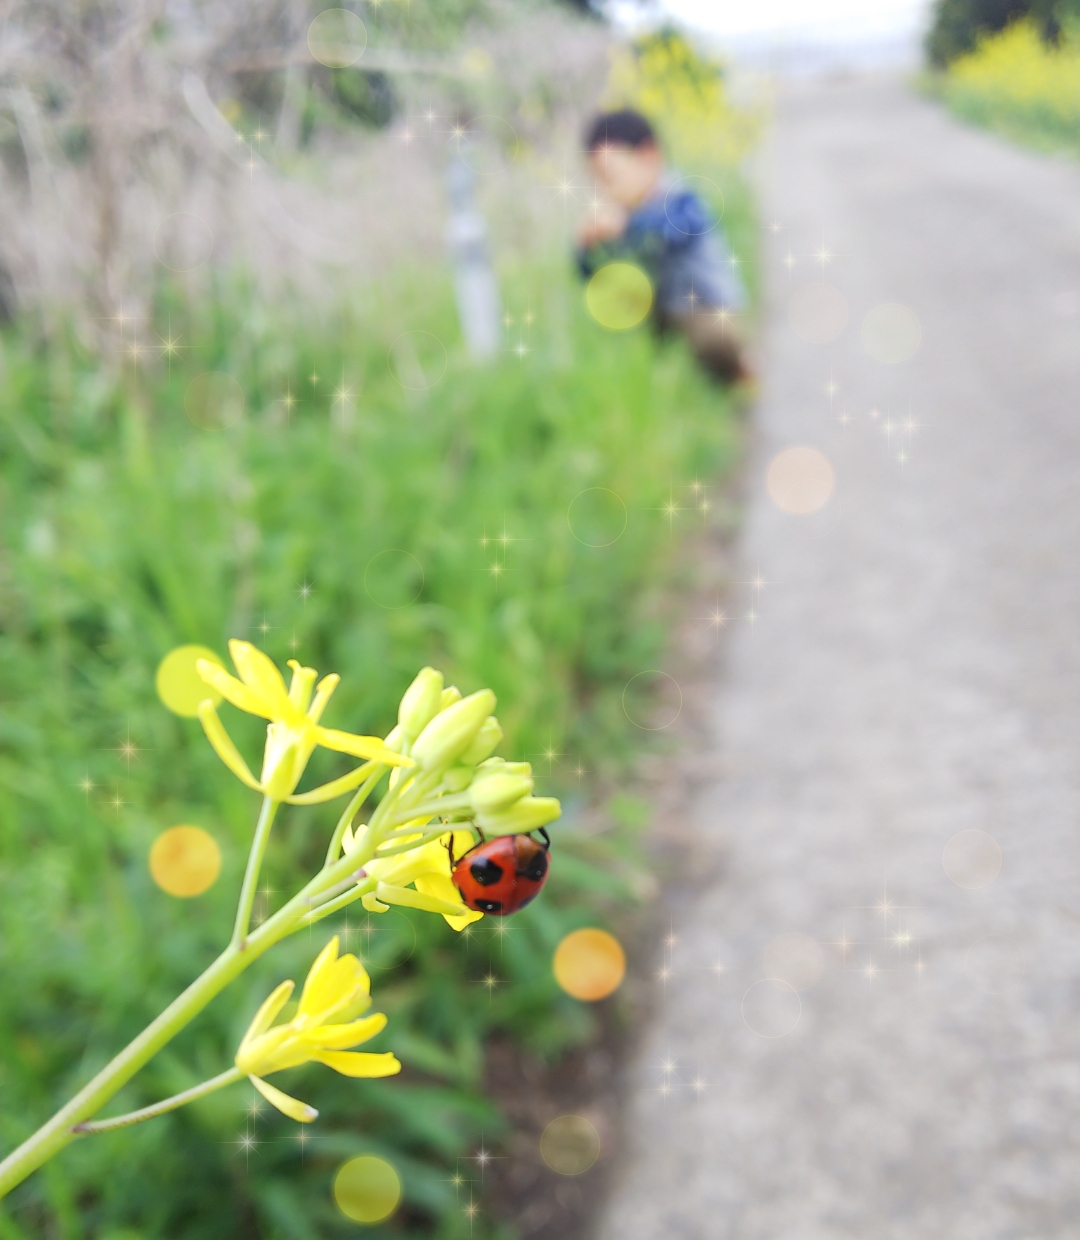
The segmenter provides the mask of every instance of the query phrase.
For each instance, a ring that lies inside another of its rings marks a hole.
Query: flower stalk
[[[153,1021],[46,1123],[0,1163],[0,1199],[74,1139],[150,1120],[247,1077],[272,1105],[304,1123],[316,1117],[314,1109],[264,1081],[262,1075],[315,1060],[349,1076],[386,1076],[401,1070],[393,1055],[348,1050],[376,1034],[386,1024],[383,1015],[354,1019],[370,1002],[368,977],[354,956],[338,956],[336,937],[323,949],[308,976],[297,1014],[286,1025],[274,1025],[294,984],[282,983],[260,1008],[237,1053],[235,1066],[180,1094],[124,1115],[98,1120],[93,1118],[138,1071],[238,976],[280,940],[360,900],[369,912],[385,912],[391,904],[438,913],[457,931],[483,915],[466,906],[450,879],[448,841],[460,856],[472,843],[474,822],[490,821],[494,829],[525,831],[558,815],[558,802],[532,796],[529,766],[488,758],[501,736],[489,689],[464,698],[433,669],[423,669],[403,698],[397,727],[383,740],[322,727],[320,719],[339,678],[330,674],[316,685],[317,673],[292,661],[293,679],[288,691],[274,663],[249,643],[230,642],[239,681],[215,664],[199,662],[201,677],[233,705],[269,720],[260,779],[256,780],[207,698],[198,711],[209,741],[233,775],[263,796],[242,883],[231,940],[225,950]],[[353,794],[330,839],[323,867],[275,913],[251,930],[252,908],[274,820],[281,804],[316,804],[348,792]],[[295,792],[312,752],[319,745],[366,760],[348,774],[303,794]],[[366,800],[389,772],[389,787],[365,824],[353,826]]]

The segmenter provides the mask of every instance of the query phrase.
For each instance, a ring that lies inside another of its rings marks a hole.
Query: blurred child
[[[650,276],[654,291],[654,324],[660,334],[675,329],[684,335],[700,364],[712,377],[733,383],[750,377],[732,319],[746,305],[746,294],[718,223],[711,218],[700,199],[669,171],[653,130],[646,117],[628,109],[597,115],[585,135],[585,148],[596,183],[607,201],[596,206],[581,226],[578,237],[578,262],[586,278],[608,262],[623,259],[635,262]]]

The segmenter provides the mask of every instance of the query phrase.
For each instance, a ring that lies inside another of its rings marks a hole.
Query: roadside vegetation
[[[227,927],[250,832],[251,800],[205,745],[198,722],[169,715],[153,690],[156,665],[175,645],[249,638],[274,657],[344,674],[329,725],[382,734],[417,666],[433,664],[466,693],[487,684],[505,701],[503,754],[533,762],[541,791],[560,794],[568,812],[552,832],[556,860],[546,894],[503,929],[486,921],[463,935],[407,910],[339,917],[327,925],[367,962],[405,1072],[392,1091],[362,1080],[342,1091],[328,1073],[305,1076],[303,1090],[322,1117],[310,1134],[277,1114],[254,1115],[233,1090],[146,1125],[77,1143],[0,1207],[0,1240],[327,1240],[355,1233],[327,1191],[334,1169],[357,1152],[387,1157],[403,1178],[403,1209],[368,1236],[507,1236],[485,1210],[475,1149],[498,1147],[506,1122],[481,1087],[485,1038],[500,1031],[547,1059],[594,1036],[595,1012],[558,991],[549,964],[559,938],[577,926],[608,923],[651,891],[641,847],[642,807],[619,789],[640,750],[650,700],[623,694],[635,674],[660,665],[679,531],[713,519],[704,498],[738,456],[737,416],[729,398],[698,375],[680,343],[657,344],[645,330],[611,336],[589,319],[565,252],[524,253],[501,273],[507,323],[503,352],[490,367],[469,363],[459,337],[449,276],[440,266],[410,264],[330,306],[284,284],[270,297],[244,269],[218,271],[198,293],[160,271],[140,324],[22,312],[0,338],[0,866],[0,1147],[11,1149],[201,970]],[[201,1068],[230,1054],[266,987],[307,970],[312,948],[300,938],[220,998],[116,1099],[125,1110],[191,1086]],[[181,901],[154,887],[146,857],[160,831],[183,822],[209,830],[223,851],[222,879],[204,895]],[[686,171],[709,175],[725,204],[725,224],[753,284],[753,205],[733,163],[754,136],[747,125],[736,149],[675,151]],[[296,868],[309,868],[321,846],[313,809],[284,810],[270,847],[255,918],[269,916]],[[667,36],[669,49],[708,85],[711,123],[730,121],[719,77]],[[650,85],[648,48],[628,52],[612,90],[628,100]],[[695,131],[670,98],[671,61],[651,110],[666,109],[673,136]],[[248,752],[258,749],[258,723],[234,713],[228,724]],[[330,753],[312,759],[313,778],[340,774]]]
[[[928,85],[957,115],[1039,149],[1080,154],[1080,10],[1069,1],[1052,5],[940,4],[927,46],[934,71],[927,79]]]

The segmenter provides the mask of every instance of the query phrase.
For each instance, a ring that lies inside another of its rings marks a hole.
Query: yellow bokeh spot
[[[540,1141],[540,1152],[545,1163],[558,1174],[567,1176],[583,1174],[596,1162],[600,1152],[600,1139],[595,1127],[584,1117],[576,1115],[563,1115],[547,1124]]]
[[[378,1222],[390,1216],[396,1208],[401,1196],[401,1184],[398,1174],[390,1163],[376,1156],[364,1155],[349,1160],[339,1169],[333,1184],[333,1195],[340,1210],[351,1220],[362,1223]]]
[[[149,868],[154,881],[168,894],[183,898],[198,896],[210,888],[219,876],[221,865],[221,853],[218,845],[212,836],[202,828],[190,825],[180,825],[164,831],[153,844],[149,856]]]
[[[211,649],[198,645],[184,645],[174,649],[162,660],[156,672],[155,685],[160,699],[169,710],[178,715],[191,718],[196,716],[199,703],[208,697],[217,705],[222,700],[220,695],[201,679],[196,669],[197,660],[204,659],[219,665],[223,665],[220,657]]]
[[[586,304],[590,313],[601,326],[616,331],[628,330],[640,324],[648,314],[653,300],[652,286],[646,274],[637,266],[624,262],[613,262],[598,269],[586,285]]]
[[[330,68],[343,68],[356,64],[367,47],[367,30],[359,16],[346,9],[334,8],[323,11],[310,22],[307,39],[309,51],[315,60]]]
[[[625,954],[619,942],[610,934],[598,928],[585,928],[571,932],[562,939],[554,953],[553,968],[556,979],[561,988],[573,997],[585,1001],[596,1001],[607,997],[617,989],[624,978],[626,966]]]

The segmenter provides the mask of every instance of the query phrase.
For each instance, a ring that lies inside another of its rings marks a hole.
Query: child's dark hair
[[[606,145],[618,145],[635,149],[645,146],[657,146],[656,135],[648,120],[641,114],[631,109],[622,109],[597,115],[586,130],[584,144],[586,152],[590,153]]]

